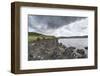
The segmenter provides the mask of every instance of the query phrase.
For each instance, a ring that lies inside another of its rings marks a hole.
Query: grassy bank
[[[33,32],[28,32],[28,42],[30,43],[34,41],[47,39],[53,39],[57,37],[51,36],[49,36],[37,33]]]

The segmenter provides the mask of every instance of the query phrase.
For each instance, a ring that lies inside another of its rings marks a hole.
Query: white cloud
[[[76,21],[67,25],[64,25],[64,26],[57,29],[50,33],[43,33],[49,35],[53,35],[57,37],[62,36],[79,36],[88,35],[88,19],[83,19],[79,21]],[[46,32],[46,31],[45,30],[45,32]]]

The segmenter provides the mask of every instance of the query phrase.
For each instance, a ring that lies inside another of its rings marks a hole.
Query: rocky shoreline
[[[33,42],[28,44],[28,59],[29,61],[34,60],[46,60],[61,59],[74,59],[83,58],[87,58],[87,53],[86,52],[88,49],[88,47],[85,47],[80,49],[72,46],[68,47],[67,47],[61,43],[58,42],[58,39],[43,39],[45,40],[41,40],[33,41]]]

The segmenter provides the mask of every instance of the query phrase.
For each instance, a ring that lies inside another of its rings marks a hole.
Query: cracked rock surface
[[[88,47],[84,47],[80,49],[81,48],[72,47],[74,46],[68,47],[66,46],[61,43],[59,43],[57,39],[48,39],[44,40],[34,41],[33,42],[28,44],[28,59],[29,61],[34,60],[47,60],[62,59],[72,59],[83,58],[87,58],[87,53]]]

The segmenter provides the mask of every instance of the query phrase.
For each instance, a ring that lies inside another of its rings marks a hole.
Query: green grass
[[[30,43],[34,41],[43,40],[48,39],[52,39],[57,38],[53,36],[49,36],[37,33],[33,32],[28,32],[28,42]]]

